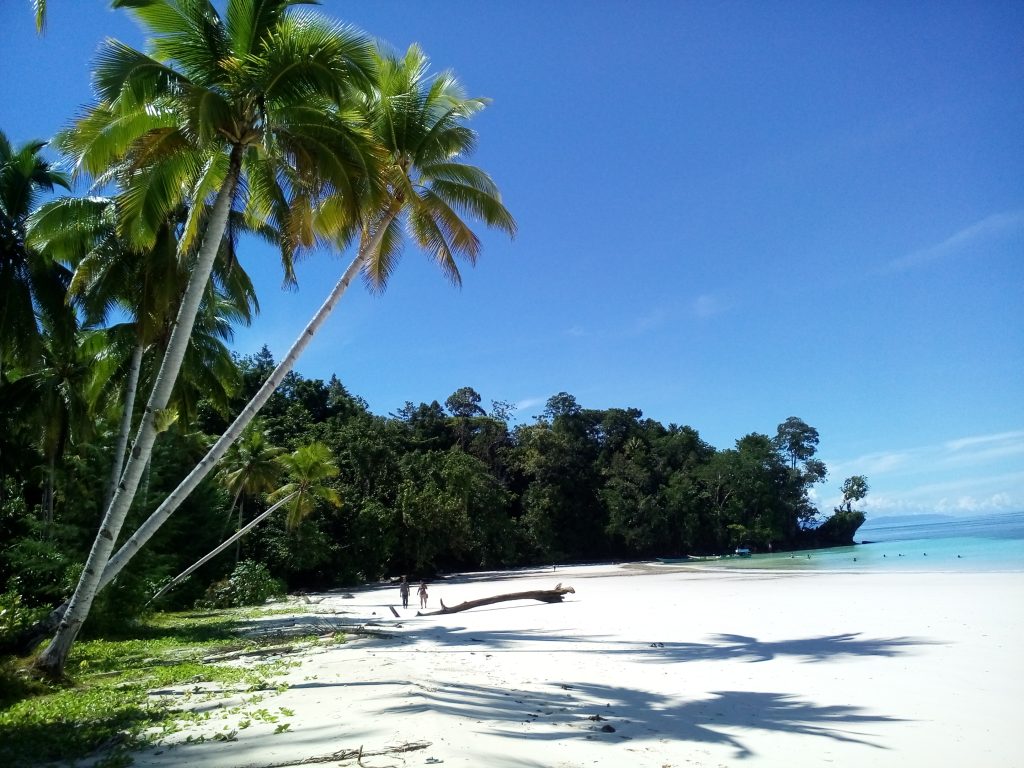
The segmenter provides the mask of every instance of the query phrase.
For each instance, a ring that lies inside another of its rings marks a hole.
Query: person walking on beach
[[[418,594],[420,601],[420,608],[426,608],[427,606],[428,595],[426,581],[422,581],[420,585],[418,590]]]
[[[403,608],[407,609],[409,604],[410,586],[407,581],[407,577],[403,575],[400,587],[400,592]]]

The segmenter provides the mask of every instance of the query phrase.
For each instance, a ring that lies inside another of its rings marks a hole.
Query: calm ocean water
[[[929,516],[916,519],[912,517],[868,519],[855,535],[856,546],[828,549],[753,555],[748,558],[731,557],[712,563],[728,567],[815,570],[997,571],[1024,571],[1024,512],[972,517],[951,517]]]

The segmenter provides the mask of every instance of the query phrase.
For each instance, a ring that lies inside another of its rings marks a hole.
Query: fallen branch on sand
[[[416,751],[431,747],[431,742],[411,742],[405,744],[374,751],[367,751],[362,747],[357,749],[341,750],[330,754],[311,757],[298,760],[288,760],[270,763],[254,763],[246,764],[241,768],[289,768],[293,766],[315,764],[349,760],[361,761],[362,757],[378,756]]]
[[[441,609],[433,612],[417,612],[417,616],[429,616],[455,613],[486,605],[505,601],[522,600],[535,600],[548,603],[562,602],[565,594],[571,593],[575,595],[575,590],[571,587],[563,587],[560,582],[553,590],[537,590],[499,595],[492,597],[464,602],[456,606],[448,607],[441,601]]]

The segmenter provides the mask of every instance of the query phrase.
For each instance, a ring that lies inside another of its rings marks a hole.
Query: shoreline
[[[576,589],[562,604],[502,603],[455,614],[419,617],[412,608],[393,618],[388,606],[401,606],[396,585],[317,595],[318,604],[299,607],[294,616],[314,625],[368,628],[379,635],[308,651],[282,681],[289,687],[253,706],[294,713],[282,734],[263,722],[237,732],[237,741],[164,746],[136,754],[136,765],[154,768],[184,764],[206,767],[289,765],[362,748],[364,768],[389,765],[502,766],[715,766],[742,763],[755,767],[871,764],[879,766],[975,764],[998,768],[1020,764],[1011,716],[1024,686],[1024,663],[1016,649],[1024,624],[1024,573],[992,573],[789,571],[633,564],[564,566],[555,570],[462,574],[431,584],[428,611],[467,600],[563,583]],[[235,726],[230,716],[182,731],[179,741]]]

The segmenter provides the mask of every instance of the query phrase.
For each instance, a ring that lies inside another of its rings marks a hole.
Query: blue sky
[[[700,3],[662,2],[328,2],[321,9],[401,48],[419,41],[438,69],[454,68],[471,93],[494,101],[474,123],[482,138],[475,161],[495,176],[521,229],[515,241],[488,233],[478,267],[465,270],[462,290],[452,289],[422,255],[409,248],[385,295],[352,289],[298,366],[306,377],[338,377],[382,415],[413,401],[443,400],[458,387],[472,385],[484,398],[516,402],[523,421],[539,413],[549,395],[567,390],[585,407],[634,407],[665,423],[689,424],[722,449],[750,431],[769,433],[788,416],[797,415],[818,429],[831,481],[816,490],[823,510],[834,504],[843,477],[866,473],[872,489],[866,507],[874,515],[922,512],[970,513],[1024,509],[1024,58],[1024,5],[1018,2]],[[27,1],[0,3],[0,125],[15,142],[53,135],[89,97],[89,61],[105,34],[141,46],[141,35],[129,18],[98,0],[50,0],[50,29],[36,38]],[[282,293],[274,254],[250,244],[243,258],[259,289],[263,315],[235,338],[238,351],[284,353],[348,259],[320,253],[302,264],[298,292]]]

